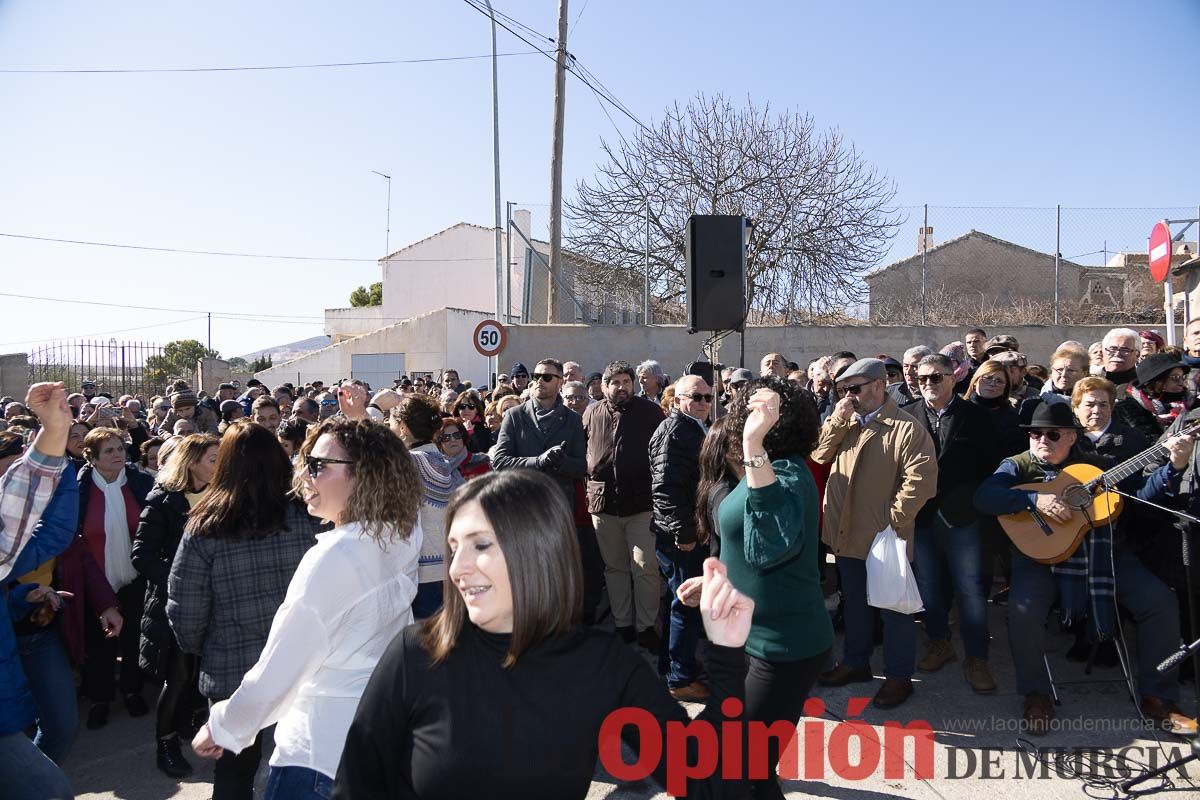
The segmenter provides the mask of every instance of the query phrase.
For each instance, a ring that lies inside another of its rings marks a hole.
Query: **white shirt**
[[[260,730],[277,723],[271,767],[301,766],[334,778],[347,734],[366,684],[387,646],[404,626],[413,622],[411,605],[417,591],[417,569],[423,534],[418,521],[407,540],[392,540],[383,549],[375,539],[362,535],[362,526],[356,522],[317,535],[317,543],[303,557],[274,620],[263,653],[230,699],[213,705],[208,722],[215,744],[236,753],[251,745]]]

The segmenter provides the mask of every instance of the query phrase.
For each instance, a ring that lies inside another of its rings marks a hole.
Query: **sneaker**
[[[698,681],[694,681],[688,685],[677,687],[669,687],[669,692],[674,699],[683,702],[702,702],[708,699],[711,693],[708,687]]]
[[[89,710],[86,722],[86,728],[90,730],[96,730],[102,728],[107,724],[109,716],[109,703],[94,703]]]
[[[157,740],[156,764],[158,768],[169,777],[177,779],[192,774],[193,769],[189,762],[183,757],[179,736],[171,736]]]
[[[1053,701],[1049,695],[1038,693],[1030,693],[1025,699],[1023,717],[1027,731],[1032,735],[1041,736],[1046,734],[1049,730],[1050,722],[1055,716]]]
[[[918,669],[924,672],[934,672],[939,670],[946,664],[957,660],[957,656],[949,640],[931,640],[925,656],[917,665]]]
[[[977,694],[990,694],[996,690],[997,685],[986,660],[973,657],[967,657],[964,662],[964,672],[968,683]]]

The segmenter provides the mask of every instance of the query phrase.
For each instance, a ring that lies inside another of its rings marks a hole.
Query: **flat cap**
[[[841,372],[836,378],[839,383],[854,377],[864,377],[870,380],[887,380],[886,366],[882,360],[875,358],[862,358],[852,364]]]

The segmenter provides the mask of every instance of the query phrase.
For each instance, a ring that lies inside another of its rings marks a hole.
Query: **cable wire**
[[[81,240],[65,239],[4,232],[0,232],[0,237],[16,239],[67,244],[180,254],[229,257],[271,259],[305,261],[377,263],[379,259],[363,258],[329,257],[234,252],[224,251],[197,250]]]
[[[300,64],[214,67],[168,68],[80,68],[74,69],[0,68],[0,74],[161,74],[297,70],[391,65],[450,62],[471,60],[488,59],[492,57],[491,53],[478,55],[338,62]],[[497,57],[532,55],[538,51],[518,51],[520,52],[496,53]]]

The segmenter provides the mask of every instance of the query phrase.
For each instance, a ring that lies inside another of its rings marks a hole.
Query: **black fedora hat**
[[[1077,428],[1078,424],[1071,407],[1069,403],[1040,401],[1036,406],[1028,423],[1023,423],[1019,427],[1025,429],[1063,428]]]
[[[1156,353],[1142,359],[1136,366],[1136,376],[1138,385],[1143,386],[1156,379],[1166,375],[1175,368],[1182,368],[1185,372],[1190,369],[1176,357],[1167,353]]]

